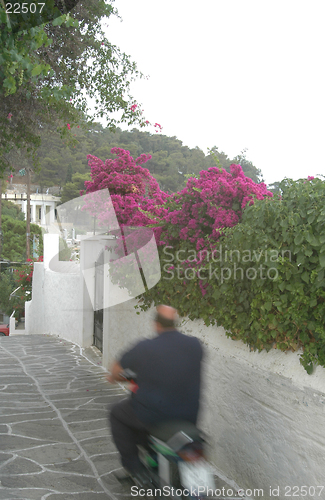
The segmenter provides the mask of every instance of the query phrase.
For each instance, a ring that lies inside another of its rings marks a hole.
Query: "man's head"
[[[175,308],[165,305],[160,305],[156,307],[157,311],[154,319],[155,323],[155,327],[158,334],[162,333],[162,332],[167,330],[171,330],[175,328],[175,323],[177,312]]]

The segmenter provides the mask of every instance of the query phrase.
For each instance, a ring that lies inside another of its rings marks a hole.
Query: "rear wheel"
[[[4,332],[0,332],[0,336],[6,336]]]

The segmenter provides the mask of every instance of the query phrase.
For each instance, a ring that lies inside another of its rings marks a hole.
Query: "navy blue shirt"
[[[141,341],[134,347],[123,355],[120,362],[123,369],[129,369],[136,373],[138,388],[132,399],[134,409],[139,419],[145,423],[152,424],[171,419],[184,419],[196,423],[199,407],[202,351],[201,344],[197,338],[187,336],[175,330],[168,330],[154,338]]]

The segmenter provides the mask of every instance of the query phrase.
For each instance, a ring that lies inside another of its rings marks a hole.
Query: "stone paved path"
[[[107,408],[125,396],[121,386],[110,386],[105,379],[105,373],[100,364],[100,358],[93,348],[85,350],[69,342],[47,335],[0,337],[0,500],[104,500],[131,499],[130,485],[121,485],[111,473],[121,467],[116,449],[111,439],[107,423]],[[231,487],[223,480],[216,477],[216,488]]]

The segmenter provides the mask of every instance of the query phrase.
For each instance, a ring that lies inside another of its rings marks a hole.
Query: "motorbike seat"
[[[188,421],[184,420],[169,420],[154,425],[149,427],[148,431],[152,436],[157,438],[162,441],[166,442],[170,440],[174,435],[180,432],[185,434],[190,437],[193,441],[201,439],[200,433],[196,426],[192,423]]]

